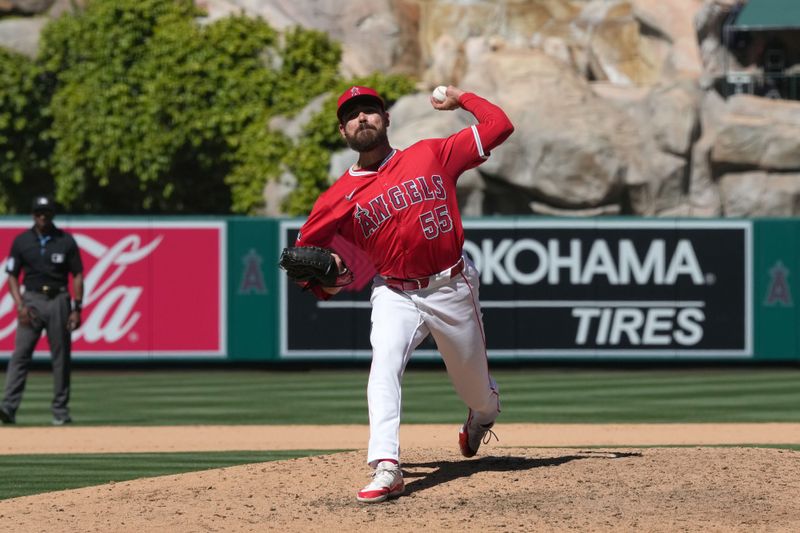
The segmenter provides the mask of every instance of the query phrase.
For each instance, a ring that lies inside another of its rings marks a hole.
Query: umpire
[[[12,244],[6,267],[9,289],[17,308],[18,317],[14,351],[7,368],[4,396],[0,408],[0,420],[5,424],[15,424],[16,412],[21,402],[34,349],[44,328],[50,345],[54,383],[54,396],[52,404],[53,425],[63,425],[71,422],[68,406],[70,390],[71,332],[80,326],[83,291],[83,267],[78,247],[73,236],[53,225],[55,206],[51,197],[41,196],[34,199],[32,207],[34,226],[17,236]],[[71,301],[68,286],[68,275],[72,273],[74,300]],[[19,274],[23,272],[24,294],[20,289]]]

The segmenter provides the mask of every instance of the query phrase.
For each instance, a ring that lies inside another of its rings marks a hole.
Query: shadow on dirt
[[[486,457],[476,460],[441,461],[421,463],[403,463],[403,469],[404,479],[406,480],[405,495],[420,491],[461,478],[468,477],[479,472],[511,472],[543,467],[558,466],[573,461],[587,459],[616,459],[643,456],[638,452],[621,452],[592,450],[559,457],[545,458],[535,458],[508,456],[502,457]],[[432,471],[418,471],[432,469]]]

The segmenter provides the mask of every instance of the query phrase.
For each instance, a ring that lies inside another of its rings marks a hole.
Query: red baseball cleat
[[[467,420],[459,432],[459,445],[462,456],[469,458],[475,456],[482,442],[486,445],[493,435],[496,440],[498,438],[491,429],[495,422],[481,425],[474,423],[471,409],[469,411]]]
[[[395,463],[388,461],[380,461],[373,474],[373,481],[357,493],[357,500],[366,503],[377,503],[382,502],[391,497],[398,496],[404,492],[404,481],[400,467]]]

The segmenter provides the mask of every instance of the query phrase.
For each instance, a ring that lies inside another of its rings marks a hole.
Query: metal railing
[[[740,72],[735,71],[727,73],[723,80],[724,96],[728,97],[737,94],[748,94],[777,99],[800,100],[800,74],[781,74],[757,72]]]

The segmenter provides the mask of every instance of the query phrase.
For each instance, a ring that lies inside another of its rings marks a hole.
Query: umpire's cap
[[[37,196],[32,203],[32,212],[55,212],[55,204],[52,198],[48,196]]]
[[[352,86],[342,93],[337,102],[337,117],[340,122],[344,111],[352,103],[363,100],[371,100],[377,102],[380,106],[382,110],[385,110],[385,103],[381,96],[372,88],[363,86]]]

